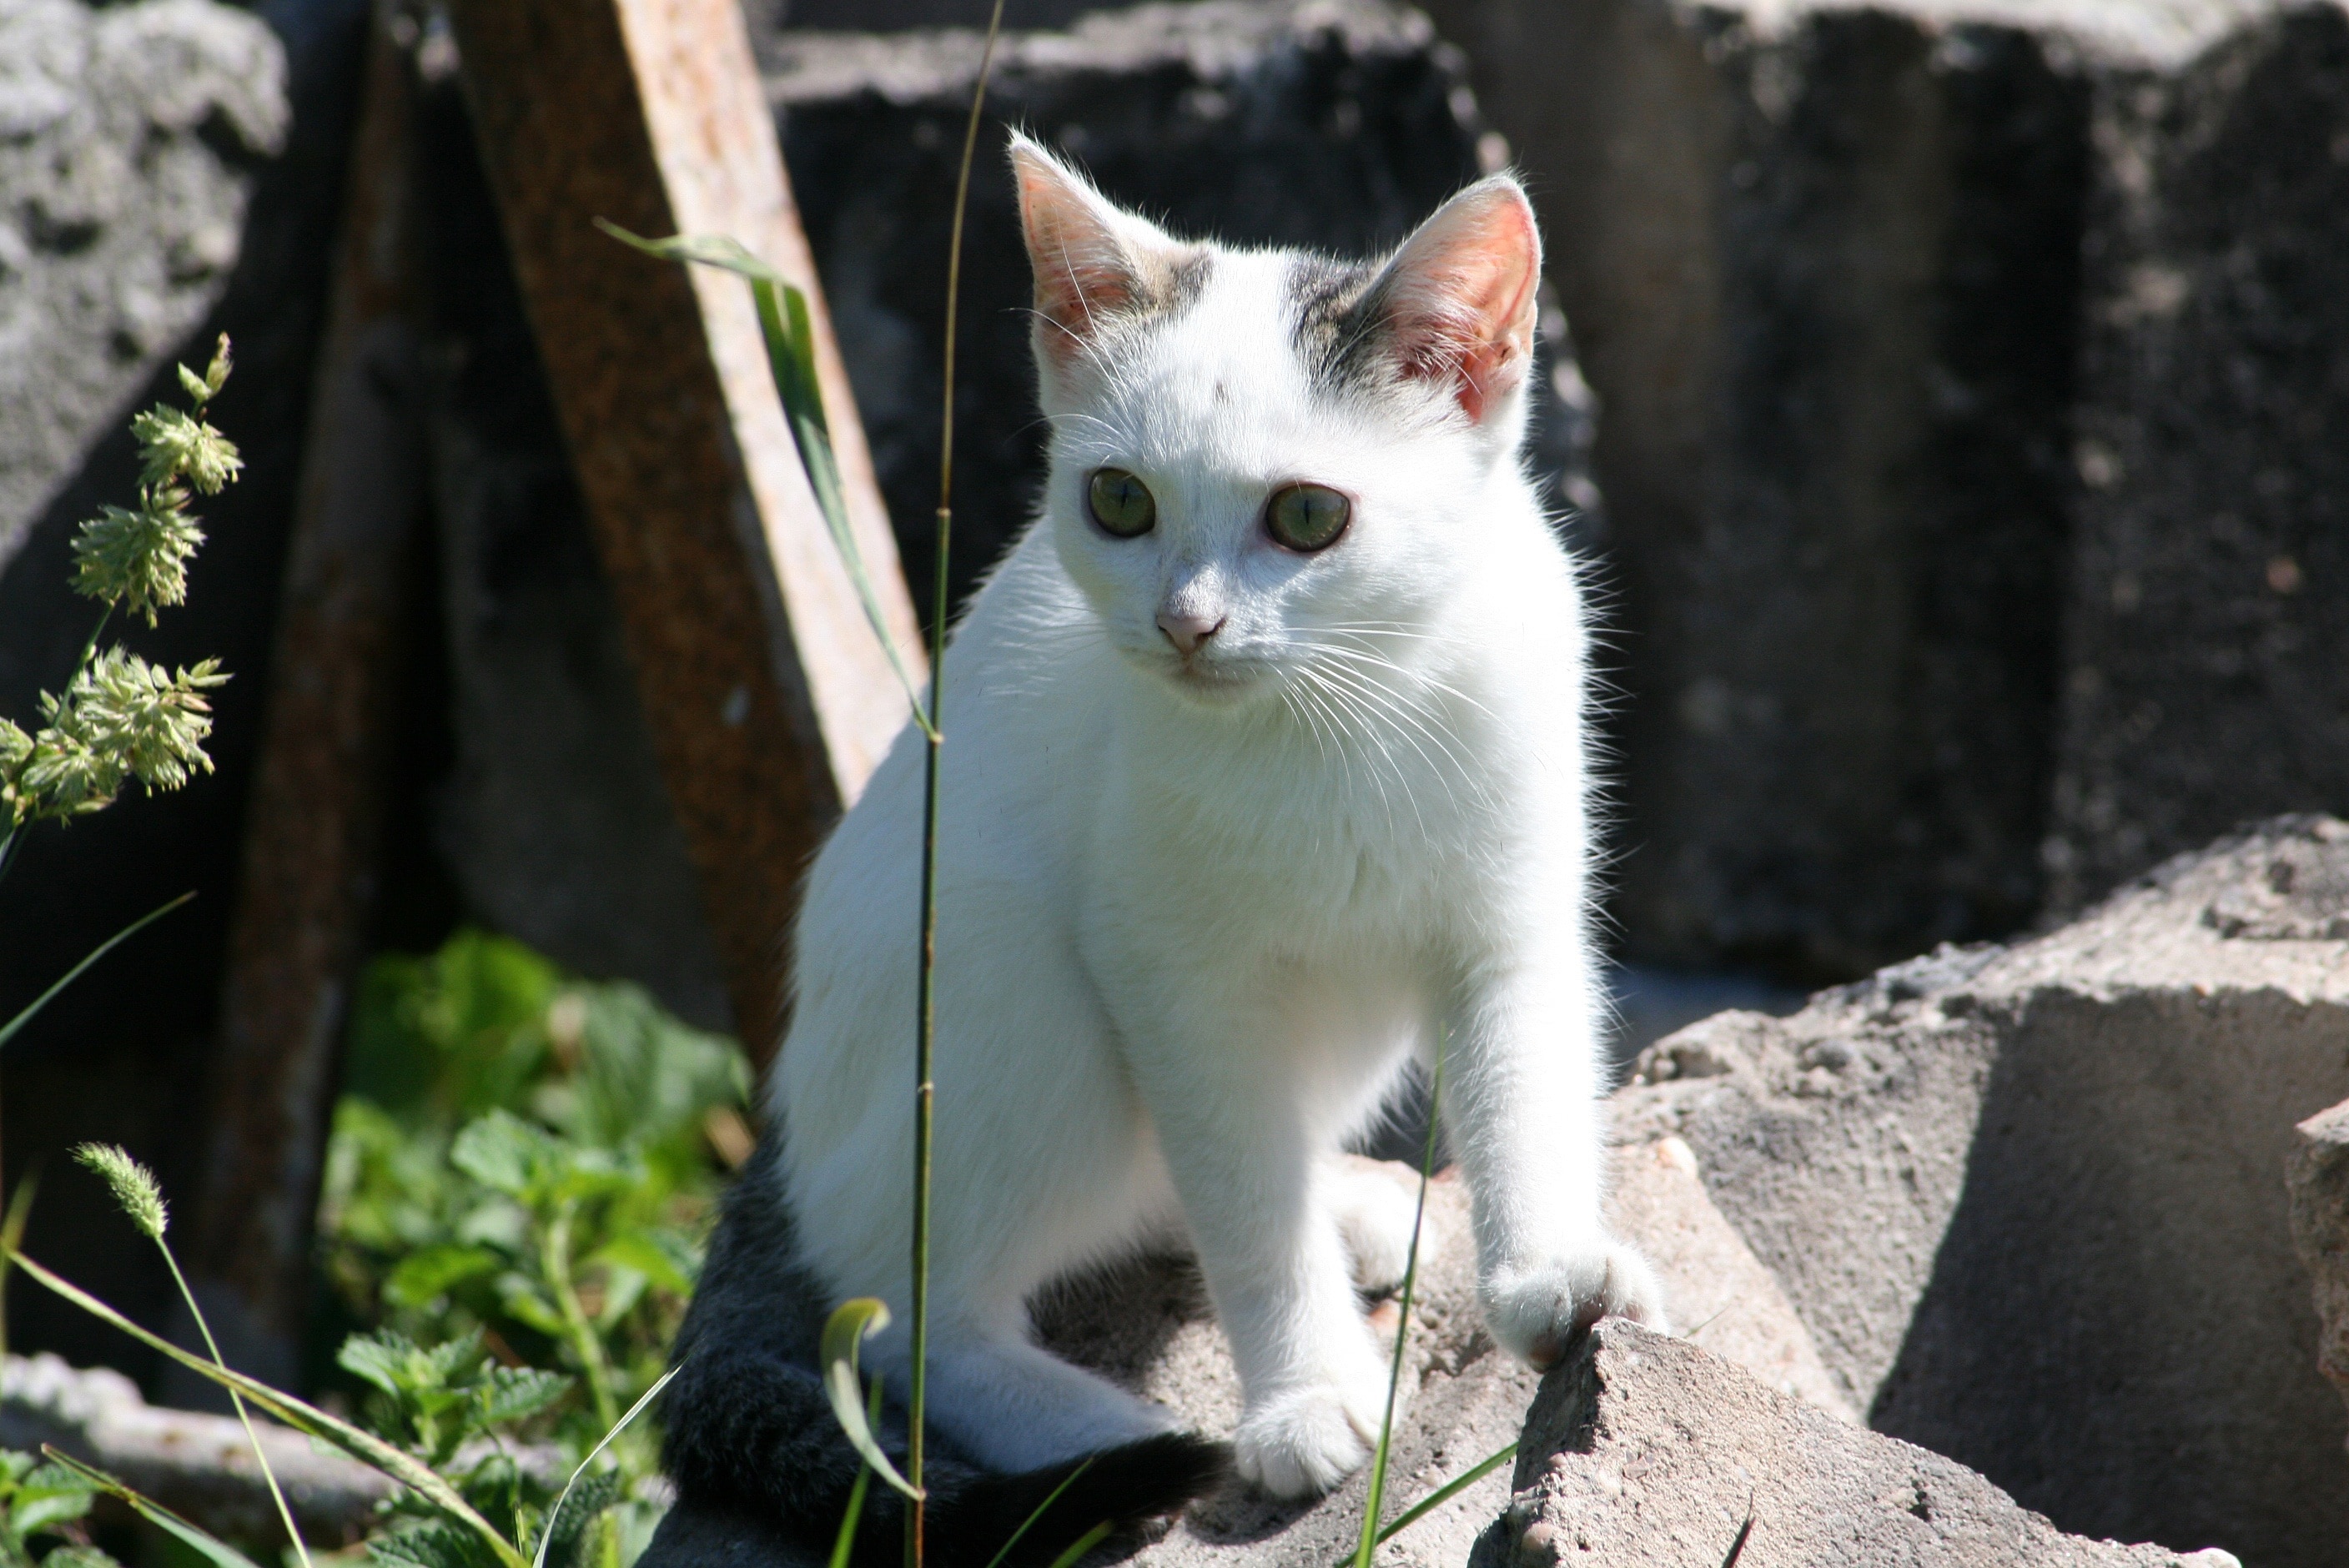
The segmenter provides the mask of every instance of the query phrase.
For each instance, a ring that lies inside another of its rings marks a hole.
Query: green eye
[[[1277,542],[1302,553],[1319,551],[1334,542],[1345,530],[1350,519],[1350,501],[1342,494],[1328,487],[1299,483],[1277,491],[1268,501],[1266,513],[1266,530]]]
[[[1117,469],[1103,469],[1092,473],[1089,487],[1089,505],[1094,520],[1105,531],[1117,538],[1133,538],[1151,531],[1155,521],[1154,500],[1146,486],[1132,473]]]

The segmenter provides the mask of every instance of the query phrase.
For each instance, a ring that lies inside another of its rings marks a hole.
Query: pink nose
[[[1211,622],[1203,616],[1163,611],[1157,615],[1157,624],[1176,650],[1186,658],[1195,654],[1198,648],[1223,628],[1228,617],[1219,617]]]

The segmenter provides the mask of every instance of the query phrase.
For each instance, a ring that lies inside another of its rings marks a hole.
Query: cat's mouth
[[[1206,705],[1222,706],[1242,699],[1262,688],[1267,672],[1252,661],[1169,658],[1157,661],[1161,672],[1178,693],[1185,697]]]

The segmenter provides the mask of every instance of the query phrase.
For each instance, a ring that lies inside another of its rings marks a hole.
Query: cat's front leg
[[[1609,1234],[1601,1216],[1606,1144],[1595,983],[1578,960],[1569,959],[1554,965],[1512,965],[1463,985],[1450,1015],[1443,1110],[1474,1199],[1481,1300],[1488,1327],[1501,1346],[1542,1370],[1558,1361],[1576,1335],[1603,1315],[1619,1315],[1663,1327],[1664,1302],[1660,1283],[1639,1252]]]
[[[1204,1032],[1189,1047],[1163,1043],[1136,1050],[1136,1073],[1244,1387],[1245,1408],[1234,1439],[1236,1463],[1244,1479],[1278,1496],[1304,1497],[1326,1491],[1365,1462],[1376,1439],[1387,1396],[1388,1367],[1360,1311],[1330,1179],[1339,1168],[1321,1151],[1294,1087],[1281,1081],[1277,1061],[1234,1047],[1247,1033]]]

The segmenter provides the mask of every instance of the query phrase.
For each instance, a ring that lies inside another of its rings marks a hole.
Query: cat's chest
[[[1180,940],[1175,926],[1213,940],[1284,954],[1415,949],[1454,923],[1454,912],[1480,898],[1481,872],[1507,831],[1485,789],[1436,766],[1375,771],[1367,762],[1309,747],[1197,753],[1115,746],[1104,759],[1103,794],[1087,872],[1094,899],[1151,920],[1164,937]]]

